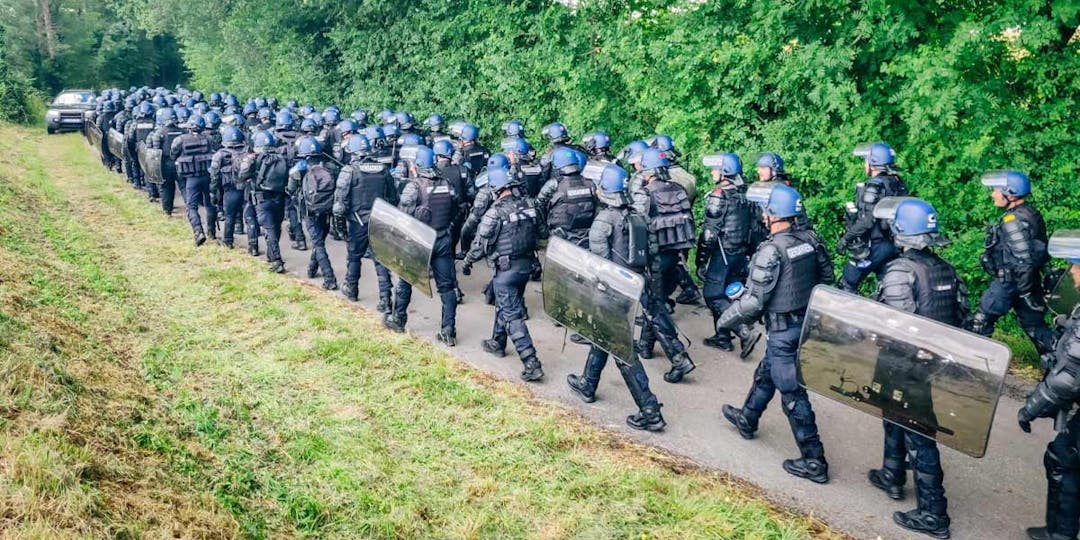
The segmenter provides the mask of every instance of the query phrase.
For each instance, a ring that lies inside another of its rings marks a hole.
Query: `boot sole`
[[[666,422],[662,421],[662,422],[643,425],[638,426],[627,422],[627,425],[631,428],[636,430],[645,431],[655,432],[663,430],[666,426]]]
[[[874,487],[884,492],[892,500],[900,501],[905,498],[902,487],[894,486],[888,486],[874,481],[872,475],[868,474],[868,482]],[[899,492],[892,490],[895,487],[900,490]]]
[[[820,484],[824,484],[828,483],[828,475],[817,475],[813,476],[805,474],[800,471],[795,470],[790,468],[786,466],[783,466],[784,470],[793,476],[800,478],[806,479],[815,483]]]

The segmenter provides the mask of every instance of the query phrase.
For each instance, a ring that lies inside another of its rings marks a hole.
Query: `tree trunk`
[[[55,29],[52,24],[50,3],[49,0],[39,0],[39,7],[41,12],[45,43],[45,47],[47,55],[50,60],[55,60],[56,56],[56,40]]]

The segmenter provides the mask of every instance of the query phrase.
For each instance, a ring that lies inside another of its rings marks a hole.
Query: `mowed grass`
[[[780,511],[755,497],[753,491],[666,455],[599,430],[556,405],[537,400],[519,385],[498,381],[413,338],[385,332],[371,314],[293,280],[266,272],[262,263],[239,251],[192,247],[184,219],[167,219],[115,175],[105,171],[78,135],[48,137],[6,125],[0,133],[0,530],[12,537],[495,538],[840,538],[818,521]]]

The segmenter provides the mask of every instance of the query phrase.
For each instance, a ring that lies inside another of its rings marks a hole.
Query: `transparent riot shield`
[[[914,197],[902,196],[884,197],[874,206],[873,215],[874,219],[891,220],[895,219],[897,207],[903,202],[909,200],[918,200]]]
[[[680,165],[673,165],[668,168],[669,175],[672,181],[680,185],[686,191],[692,205],[697,196],[697,188],[696,179],[692,174],[687,171]]]
[[[582,171],[581,176],[591,181],[595,185],[599,185],[600,179],[604,169],[610,163],[602,161],[589,159],[586,164],[586,165]]]
[[[1048,307],[1053,313],[1060,315],[1069,315],[1080,301],[1080,286],[1069,271],[1065,270],[1046,294],[1045,300]],[[1048,242],[1048,253],[1052,258],[1080,260],[1080,230],[1061,230],[1053,233]]]
[[[109,128],[107,136],[107,142],[108,148],[112,155],[121,158],[124,154],[124,146],[125,146],[123,134],[113,128]]]
[[[985,453],[995,412],[1011,353],[1005,345],[947,325],[827,286],[819,286],[814,289],[802,333],[799,356],[799,380],[807,389],[866,413],[934,439],[944,445],[974,457],[982,457]]]
[[[746,192],[746,197],[748,201],[761,205],[767,204],[773,190],[780,182],[755,182],[749,185]]]
[[[381,199],[376,199],[369,218],[369,236],[371,246],[375,259],[414,287],[429,297],[433,296],[431,284],[431,259],[437,232],[432,228]]]
[[[142,172],[146,181],[155,184],[160,184],[164,182],[163,159],[163,150],[146,147],[145,143],[140,142],[137,146],[137,155]]]
[[[544,309],[550,317],[581,335],[600,348],[621,359],[631,359],[633,354],[634,320],[637,314],[644,285],[643,277],[617,264],[559,238],[551,237],[547,247],[542,286]]]
[[[100,154],[105,153],[102,146],[103,142],[103,136],[102,132],[96,124],[91,124],[88,129],[89,139],[91,147],[95,149]]]

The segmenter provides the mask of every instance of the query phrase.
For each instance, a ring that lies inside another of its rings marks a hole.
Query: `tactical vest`
[[[1047,237],[1045,223],[1040,213],[1029,204],[1023,203],[1009,210],[996,222],[987,228],[987,235],[984,245],[984,252],[981,258],[982,265],[989,274],[999,277],[1004,277],[1015,263],[1007,245],[1009,240],[1006,236],[1005,223],[1014,220],[1028,224],[1032,239],[1030,248],[1033,263],[1037,266],[1044,265],[1048,258],[1046,249],[1047,245]]]
[[[431,216],[427,224],[437,231],[442,231],[449,227],[455,216],[454,200],[456,193],[453,187],[444,178],[434,178],[420,177],[417,182],[420,193],[419,207],[426,208]]]
[[[388,172],[386,166],[380,163],[371,161],[349,164],[352,170],[350,196],[349,202],[351,211],[356,212],[362,219],[370,215],[372,207],[376,199],[385,195]]]
[[[483,147],[475,143],[464,147],[461,150],[465,162],[470,165],[470,169],[474,175],[479,173],[485,167],[488,156],[488,152]]]
[[[610,208],[601,212],[614,212],[618,217],[614,220],[611,244],[612,260],[619,264],[637,272],[642,272],[648,263],[648,225],[644,217],[628,208]]]
[[[532,255],[537,247],[537,214],[535,209],[527,199],[515,197],[496,202],[501,225],[495,244],[494,257],[506,257],[510,259],[517,259]]]
[[[297,132],[289,130],[283,131],[274,130],[274,136],[278,141],[280,151],[286,159],[287,166],[291,169],[296,163],[297,159],[295,143],[299,135]]]
[[[535,198],[538,194],[544,184],[543,169],[539,164],[527,163],[517,166],[518,170],[526,191],[530,197]]]
[[[441,173],[458,194],[465,194],[470,192],[470,182],[467,168],[461,165],[448,164],[438,168]]]
[[[694,242],[694,227],[691,203],[686,191],[678,184],[663,180],[655,180],[644,187],[651,200],[650,210],[651,226],[657,237],[658,246],[661,251],[681,250],[692,247]]]
[[[225,190],[229,190],[234,189],[239,190],[243,190],[243,181],[240,181],[239,170],[247,152],[246,149],[231,149],[227,148],[223,150],[219,169],[222,185]]]
[[[181,141],[182,155],[175,160],[177,173],[184,176],[195,176],[204,174],[208,171],[213,152],[209,138],[205,135],[192,133],[182,136]]]
[[[915,296],[916,306],[915,313],[952,326],[958,326],[962,323],[957,291],[960,285],[958,276],[951,265],[938,257],[931,254],[908,250],[903,257],[915,275]]]
[[[786,231],[775,235],[769,241],[779,250],[781,262],[770,300],[765,310],[771,313],[803,313],[808,305],[812,289],[820,280],[817,263],[817,242],[814,236],[808,233]]]
[[[171,157],[171,150],[172,144],[175,139],[184,135],[184,132],[174,126],[162,128],[162,144],[161,148],[163,157],[163,163],[168,163],[171,167],[173,163]]]
[[[552,198],[548,219],[548,225],[551,232],[560,229],[567,232],[586,230],[590,228],[596,212],[596,205],[592,190],[592,182],[577,174],[570,176],[563,176],[559,178],[555,194]]]
[[[744,195],[734,190],[727,190],[717,187],[707,196],[705,203],[705,222],[704,227],[715,232],[724,251],[729,254],[743,254],[749,251],[751,229],[754,217],[751,205],[746,199]]]

